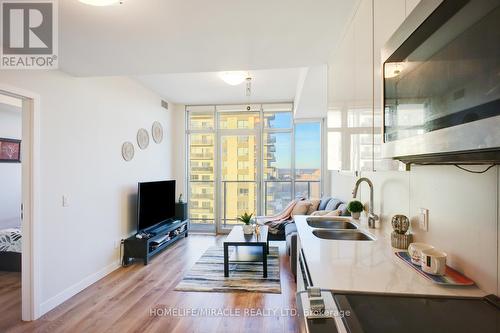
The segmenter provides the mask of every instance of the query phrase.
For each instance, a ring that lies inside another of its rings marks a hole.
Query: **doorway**
[[[7,320],[0,323],[0,331],[5,331],[16,321],[21,320],[21,282],[22,248],[22,171],[21,149],[22,135],[22,99],[0,93],[0,215],[0,286],[0,304],[9,305],[8,309],[2,307],[1,312],[8,312]]]
[[[235,224],[240,224],[237,218],[245,213],[251,213],[255,215],[259,210],[258,205],[260,201],[259,186],[260,182],[258,169],[260,165],[260,158],[258,136],[254,133],[245,130],[239,131],[230,129],[230,133],[224,133],[220,135],[220,155],[219,184],[221,199],[219,200],[221,216],[218,222],[218,232],[227,232]]]
[[[18,190],[16,200],[1,204],[4,211],[8,209],[16,216],[10,219],[10,229],[18,229],[20,233],[13,233],[9,239],[15,243],[2,248],[9,250],[7,255],[15,258],[15,265],[8,268],[16,272],[20,278],[16,292],[20,299],[17,307],[11,307],[16,314],[12,319],[28,321],[36,319],[40,316],[38,301],[39,283],[38,257],[34,255],[39,253],[36,249],[36,237],[37,233],[35,229],[39,204],[37,191],[38,187],[39,125],[38,110],[40,99],[38,95],[22,89],[4,85],[0,85],[0,103],[12,105],[16,109],[17,138],[7,133],[7,145],[2,144],[4,149],[0,156],[0,165],[8,164],[17,168],[16,185]]]

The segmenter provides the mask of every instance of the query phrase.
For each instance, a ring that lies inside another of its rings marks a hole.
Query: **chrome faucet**
[[[363,177],[358,179],[352,192],[354,199],[357,195],[357,194],[359,186],[362,182],[366,182],[369,185],[370,189],[370,198],[368,220],[368,227],[371,228],[375,228],[375,223],[379,218],[373,211],[373,184],[370,179],[366,178],[367,177]]]

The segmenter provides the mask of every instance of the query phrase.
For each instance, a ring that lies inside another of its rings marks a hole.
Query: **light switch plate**
[[[63,195],[62,198],[62,206],[65,207],[69,207],[69,199],[67,195]]]
[[[429,223],[429,209],[424,208],[420,208],[420,218],[419,223],[420,229],[424,231],[428,231]]]

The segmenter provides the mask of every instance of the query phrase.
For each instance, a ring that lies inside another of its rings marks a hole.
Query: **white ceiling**
[[[252,78],[252,92],[250,98],[246,97],[245,87],[245,83],[235,86],[228,85],[218,76],[219,72],[189,73],[179,74],[160,74],[140,76],[134,77],[140,82],[148,88],[156,92],[165,99],[171,102],[181,104],[223,104],[257,102],[274,102],[293,101],[296,95],[298,82],[300,78],[300,68],[294,68],[290,69],[260,70],[248,72]]]
[[[303,67],[327,63],[328,55],[338,41],[356,3],[352,0],[197,0],[124,0],[124,4],[107,7],[96,7],[85,5],[75,0],[59,1],[60,68],[70,74],[82,76],[123,75],[139,75],[165,73],[209,72],[227,70],[247,70]]]

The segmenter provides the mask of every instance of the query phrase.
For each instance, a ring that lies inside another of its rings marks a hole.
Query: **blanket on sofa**
[[[292,212],[297,203],[303,199],[297,199],[290,202],[282,212],[276,215],[272,216],[268,216],[262,217],[264,216],[257,217],[257,224],[265,225],[269,227],[269,233],[273,234],[277,234],[285,228],[286,224],[293,222]]]

